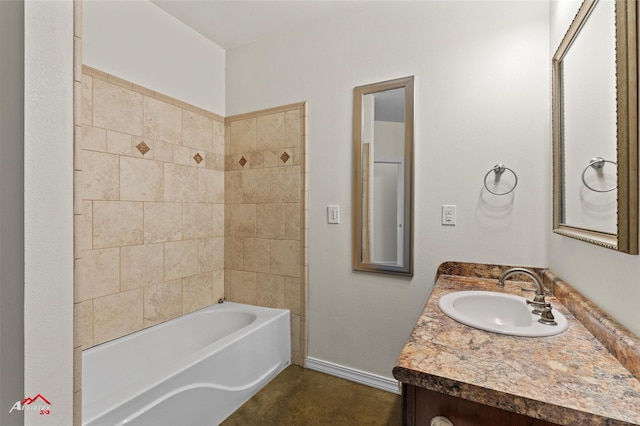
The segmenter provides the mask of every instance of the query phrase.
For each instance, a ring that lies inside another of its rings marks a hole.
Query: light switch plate
[[[340,222],[340,215],[339,206],[337,205],[329,205],[327,208],[327,220],[329,224],[339,224]]]

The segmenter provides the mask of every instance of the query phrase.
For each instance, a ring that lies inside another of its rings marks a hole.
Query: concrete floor
[[[401,396],[355,383],[311,370],[292,365],[282,372],[252,398],[222,423],[222,426],[242,426],[267,425],[290,426],[326,425],[346,425],[389,426],[401,424]]]

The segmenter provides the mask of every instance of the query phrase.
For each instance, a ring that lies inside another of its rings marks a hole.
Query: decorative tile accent
[[[281,161],[282,159],[283,163],[285,163],[290,159],[290,155],[285,151],[280,157]]]
[[[198,164],[200,164],[203,160],[202,156],[198,153],[196,153],[193,158],[196,162]]]
[[[136,147],[143,156],[147,153],[150,149],[145,143],[144,141],[141,141]]]
[[[247,161],[244,157],[243,155],[239,161],[240,164],[243,168],[244,166],[247,162]]]

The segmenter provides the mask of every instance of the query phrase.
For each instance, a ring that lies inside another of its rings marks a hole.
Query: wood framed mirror
[[[413,169],[414,77],[406,77],[393,80],[356,87],[354,91],[353,123],[354,172],[353,221],[353,270],[413,276]]]
[[[631,254],[638,254],[638,125],[637,2],[633,0],[584,0],[552,60],[553,86],[553,150],[554,204],[553,227],[555,233]]]

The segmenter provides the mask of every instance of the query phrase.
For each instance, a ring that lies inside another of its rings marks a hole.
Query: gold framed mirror
[[[554,202],[553,229],[555,233],[630,254],[638,254],[638,125],[637,2],[633,0],[584,0],[552,60],[553,88],[553,154]]]
[[[353,222],[353,270],[413,276],[413,156],[414,90],[414,78],[412,76],[358,87],[354,88],[353,126],[354,168]]]

